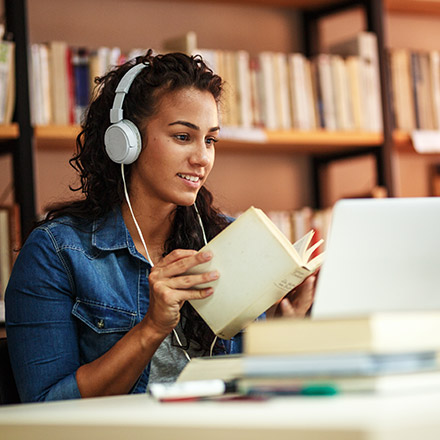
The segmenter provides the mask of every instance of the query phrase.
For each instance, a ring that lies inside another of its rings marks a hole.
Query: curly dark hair
[[[44,221],[56,219],[66,215],[73,216],[89,222],[98,219],[124,202],[124,191],[120,165],[113,162],[106,153],[104,143],[104,134],[110,124],[109,111],[112,107],[116,88],[124,74],[135,65],[141,63],[148,64],[147,68],[142,69],[133,82],[123,104],[124,118],[133,122],[139,129],[141,136],[148,120],[157,113],[162,98],[168,93],[190,87],[210,92],[218,104],[220,102],[223,86],[222,79],[208,68],[200,56],[189,56],[182,53],[172,53],[155,56],[150,48],[145,55],[129,61],[95,80],[96,85],[91,102],[84,116],[81,131],[76,140],[76,152],[69,162],[79,175],[80,182],[77,187],[69,187],[73,191],[80,191],[83,197],[78,200],[60,203],[51,206]],[[164,255],[178,248],[199,250],[203,244],[194,207],[177,206],[173,214],[174,218],[172,231],[165,244]],[[206,354],[215,335],[190,305],[186,302],[182,309],[183,329],[187,342],[187,349],[190,340],[196,342]],[[196,203],[205,228],[207,239],[211,239],[227,226],[229,220],[213,206],[213,195],[203,186],[198,193]],[[130,186],[130,164],[124,168],[128,189]],[[222,350],[221,343],[217,343],[214,352]]]

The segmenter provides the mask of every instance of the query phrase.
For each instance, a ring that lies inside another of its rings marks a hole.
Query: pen
[[[317,383],[315,384],[305,384],[301,386],[274,386],[252,385],[238,386],[239,393],[240,392],[247,395],[254,395],[287,396],[291,395],[316,396],[329,396],[339,394],[339,389],[334,385],[330,383]]]
[[[203,397],[217,396],[236,391],[236,381],[225,381],[217,379],[209,380],[191,381],[171,383],[159,383],[151,384],[149,390],[150,394],[157,399],[163,401],[197,400]]]

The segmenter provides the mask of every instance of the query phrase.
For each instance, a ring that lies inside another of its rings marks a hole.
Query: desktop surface
[[[303,440],[321,439],[332,440],[379,439],[377,440],[438,439],[440,431],[438,412],[440,405],[440,391],[429,393],[410,393],[403,395],[342,395],[332,396],[275,398],[265,401],[215,401],[168,403],[160,403],[145,395],[137,395],[97,398],[48,403],[23,404],[0,407],[0,431],[2,439],[50,439],[76,440],[88,438],[109,440],[125,438],[134,439],[162,440],[166,439],[217,440],[224,439],[255,440],[273,438],[280,440],[288,439]]]

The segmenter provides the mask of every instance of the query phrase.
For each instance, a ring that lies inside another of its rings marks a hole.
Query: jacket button
[[[104,320],[103,319],[99,319],[97,322],[97,326],[99,329],[103,329],[105,326]]]

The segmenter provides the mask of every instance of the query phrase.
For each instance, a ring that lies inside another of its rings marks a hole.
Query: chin
[[[196,195],[189,197],[180,197],[175,199],[175,204],[179,206],[191,206],[195,203],[196,199]]]

